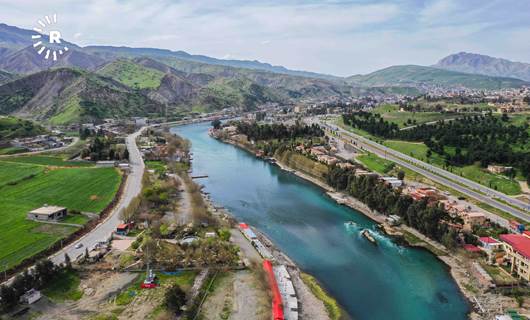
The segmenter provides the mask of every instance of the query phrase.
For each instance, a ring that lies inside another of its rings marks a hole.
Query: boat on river
[[[371,242],[371,243],[376,244],[377,244],[376,240],[375,239],[371,233],[368,229],[364,229],[361,231],[361,235]]]

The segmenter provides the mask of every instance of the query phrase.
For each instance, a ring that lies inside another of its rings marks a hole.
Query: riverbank
[[[361,213],[382,226],[382,231],[389,236],[410,247],[419,247],[429,251],[437,257],[448,269],[449,273],[457,285],[460,291],[466,299],[469,305],[476,305],[476,296],[470,289],[470,272],[462,266],[463,264],[459,257],[451,253],[442,245],[426,237],[414,229],[407,226],[392,227],[385,222],[385,216],[370,209],[363,203],[357,199],[341,192],[336,192],[333,188],[323,181],[319,179],[298,170],[293,169],[275,158],[270,158],[277,166],[283,170],[293,174],[323,189],[326,194],[336,202],[351,208]],[[256,151],[250,146],[231,139],[218,139],[221,141],[235,146],[256,156]],[[482,319],[481,316],[472,310],[469,314],[469,319]]]
[[[292,259],[275,245],[265,234],[258,230],[253,229],[258,239],[271,253],[275,262],[286,267],[291,277],[297,295],[299,306],[299,315],[301,319],[344,320],[349,319],[345,311],[341,309],[335,299],[330,296],[315,280],[309,285],[304,279],[304,274]],[[217,215],[224,215],[231,220],[235,226],[240,222],[227,210],[216,206],[211,199],[208,194],[203,194],[204,199],[210,211]],[[251,263],[261,267],[262,258],[252,246],[245,245],[243,250],[244,254],[248,254],[250,249],[254,253],[247,257]],[[240,236],[240,231],[234,227],[232,233],[236,233],[240,239],[235,239],[235,243],[241,247],[241,241],[247,241],[245,237]],[[320,293],[318,296],[314,293],[316,290]]]

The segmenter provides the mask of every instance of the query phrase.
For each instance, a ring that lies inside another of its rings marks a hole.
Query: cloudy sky
[[[401,0],[313,1],[193,0],[189,1],[167,0],[85,0],[81,1],[51,0],[0,0],[0,22],[31,29],[35,26],[37,20],[47,14],[57,13],[64,38],[80,45],[92,44],[166,48],[221,58],[257,60],[294,69],[341,75],[366,73],[395,64],[411,64],[430,65],[446,55],[462,51],[486,54],[530,63],[530,0]]]

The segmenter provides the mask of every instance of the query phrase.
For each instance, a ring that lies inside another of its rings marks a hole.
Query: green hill
[[[280,101],[280,96],[271,89],[261,86],[246,78],[238,78],[234,79],[226,78],[221,78],[211,82],[207,85],[199,90],[197,98],[194,99],[192,103],[195,108],[201,110],[214,110],[229,107],[235,107],[244,110],[251,110],[261,104],[271,101]]]
[[[516,87],[520,87],[528,83],[518,79],[500,77],[496,77],[443,70],[435,68],[412,65],[405,65],[403,66],[394,66],[379,70],[366,75],[358,75],[347,78],[349,83],[365,86],[411,86],[415,87],[422,86],[463,87],[475,89],[496,89]]]
[[[102,77],[90,72],[70,69],[62,68],[37,73],[16,80],[0,86],[0,114],[18,116],[22,118],[32,119],[54,124],[91,121],[104,118],[115,118],[156,114],[163,110],[163,105],[148,98],[139,92],[111,79]]]
[[[14,117],[8,116],[9,117],[0,116],[0,140],[17,138],[35,136],[46,132],[45,128],[31,121],[20,119]]]
[[[105,65],[96,72],[99,74],[111,78],[133,88],[143,89],[148,88],[159,88],[161,80],[164,76],[163,72],[140,65],[128,60],[123,59],[119,59],[115,61]]]

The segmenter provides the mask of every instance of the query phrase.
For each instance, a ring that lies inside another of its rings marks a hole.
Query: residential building
[[[491,237],[480,237],[478,240],[481,247],[485,250],[494,250],[498,249],[502,247],[502,243],[495,239]]]
[[[511,272],[517,275],[518,277],[527,281],[530,281],[530,238],[523,235],[517,234],[500,234],[500,239],[503,243],[503,248],[506,253],[506,258],[510,264]]]
[[[33,210],[28,213],[27,218],[32,220],[47,221],[55,221],[60,219],[66,217],[67,213],[67,209],[63,207],[55,206],[48,206],[46,205],[42,207]]]
[[[31,289],[29,290],[21,296],[20,296],[19,300],[21,303],[32,304],[39,300],[42,296],[39,290]]]
[[[471,211],[473,212],[466,212],[461,216],[464,222],[464,230],[472,230],[473,226],[480,225],[484,225],[486,221],[486,216],[481,212],[475,211]]]
[[[501,174],[512,171],[513,169],[513,167],[504,166],[496,165],[488,165],[487,170],[492,173],[497,174]]]
[[[393,188],[397,188],[402,186],[403,185],[403,181],[398,179],[394,177],[381,177],[381,179],[386,185],[390,185]]]

